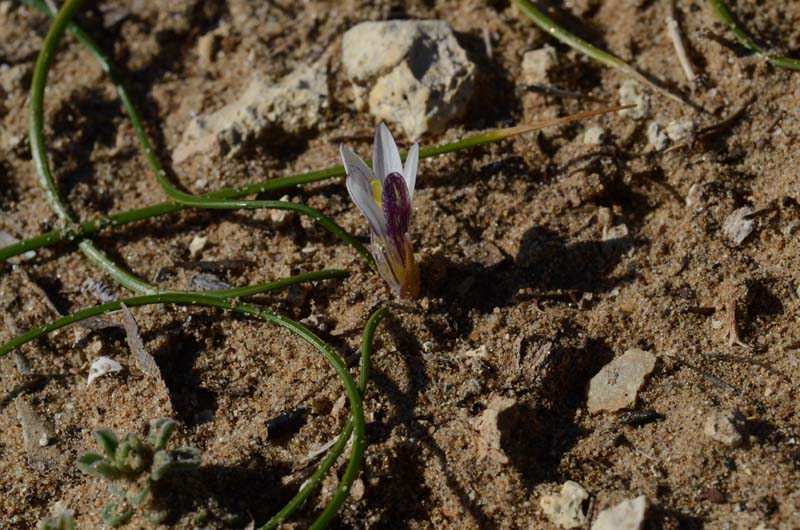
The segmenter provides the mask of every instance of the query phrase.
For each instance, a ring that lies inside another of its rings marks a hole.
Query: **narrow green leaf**
[[[100,446],[105,454],[110,459],[114,459],[119,442],[117,437],[114,432],[108,429],[102,429],[94,431],[94,436]]]

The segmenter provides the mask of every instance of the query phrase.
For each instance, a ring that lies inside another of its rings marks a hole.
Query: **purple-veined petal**
[[[404,254],[405,250],[401,244],[405,238],[409,228],[411,213],[411,205],[405,180],[401,174],[397,172],[387,174],[384,184],[381,202],[386,225],[389,242],[395,244],[397,248],[402,263],[405,259]]]
[[[404,175],[408,191],[409,198],[409,202],[413,203],[413,197],[415,189],[415,185],[419,158],[419,147],[418,143],[415,143],[408,152],[405,164],[405,169],[403,175]]]
[[[386,221],[382,210],[375,200],[371,183],[373,179],[372,173],[362,159],[350,149],[342,145],[340,149],[340,154],[347,173],[346,186],[351,198],[367,219],[373,232],[385,237],[387,231]]]
[[[373,167],[375,175],[382,184],[388,174],[395,172],[400,173],[404,171],[397,146],[390,132],[384,123],[380,123],[376,130],[373,149]]]

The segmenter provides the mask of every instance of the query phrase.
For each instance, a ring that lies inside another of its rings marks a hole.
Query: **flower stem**
[[[0,249],[0,260],[4,260],[32,250],[92,235],[102,230],[181,211],[188,207],[177,203],[164,202],[83,222],[73,227],[73,232],[52,231]],[[630,107],[621,106],[598,110],[516,127],[492,130],[438,146],[421,149],[419,155],[421,159],[459,151],[498,141],[541,128],[560,124]],[[223,189],[203,196],[210,198],[235,198],[265,192],[270,192],[344,176],[346,172],[342,166],[335,166],[324,169],[252,183],[240,187]],[[278,201],[273,201],[272,208],[291,209],[288,205],[299,206],[295,204]],[[405,159],[405,153],[400,156]]]
[[[258,530],[274,530],[297,510],[319,486],[321,481],[342,453],[354,429],[354,417],[350,415],[343,430],[329,452],[312,475],[292,499],[283,508]],[[389,312],[388,308],[380,307],[370,317],[362,335],[361,352],[361,362],[358,385],[362,398],[365,392],[370,370],[374,335],[377,327],[381,321]],[[337,488],[337,493],[329,502],[324,511],[310,528],[314,530],[326,527],[347,495],[355,477],[344,475],[341,480],[340,484],[348,489]]]

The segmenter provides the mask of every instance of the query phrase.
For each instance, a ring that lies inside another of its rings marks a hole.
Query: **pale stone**
[[[621,86],[619,92],[621,105],[626,105],[631,104],[636,105],[636,107],[620,111],[620,114],[635,119],[642,119],[650,115],[651,104],[649,96],[643,93],[641,85],[635,81],[631,80],[626,80]]]
[[[553,69],[557,64],[557,57],[555,49],[552,46],[546,45],[540,49],[528,51],[523,55],[522,66],[523,77],[526,84],[531,85],[544,85],[549,84],[549,71]]]
[[[667,136],[674,142],[678,142],[690,138],[694,135],[697,126],[693,120],[677,120],[669,122],[665,128]]]
[[[649,504],[647,497],[642,495],[634,499],[625,500],[613,507],[607,509],[600,512],[592,525],[591,530],[640,530],[643,525],[645,517]]]
[[[508,457],[503,450],[501,444],[502,433],[499,427],[498,422],[500,414],[517,404],[516,399],[499,396],[493,396],[481,416],[474,420],[473,425],[479,434],[478,445],[479,458],[491,461],[498,464],[505,464],[509,462]]]
[[[87,380],[87,385],[91,384],[96,379],[108,373],[122,371],[122,366],[116,361],[107,357],[99,357],[92,363]]]
[[[375,118],[399,125],[410,139],[416,139],[428,132],[435,133],[443,131],[449,122],[462,116],[474,89],[476,68],[458,43],[447,22],[436,20],[391,20],[359,23],[344,34],[342,45],[342,58],[345,71],[353,86],[356,106],[359,110],[368,109]]]
[[[602,127],[595,125],[596,126],[591,126],[586,129],[583,136],[583,141],[585,145],[601,145],[605,142],[606,133],[605,129]]]
[[[732,447],[737,447],[743,444],[748,434],[747,420],[741,413],[734,409],[728,409],[726,410],[715,410],[710,413],[705,423],[704,430],[705,434],[715,440],[725,445]]]
[[[746,217],[753,213],[750,207],[745,206],[734,211],[725,220],[722,228],[724,234],[737,246],[741,245],[754,229],[754,222]]]
[[[652,353],[638,349],[630,349],[621,356],[614,359],[600,370],[591,380],[589,384],[587,405],[589,412],[593,413],[601,411],[616,411],[633,405],[636,401],[638,392],[644,384],[647,377],[655,368],[656,358]]]
[[[587,523],[587,516],[584,512],[583,505],[585,501],[589,498],[588,492],[580,485],[573,481],[567,481],[562,486],[560,494],[556,495],[545,495],[540,500],[540,506],[545,514],[553,523],[562,528],[567,529],[582,527]]]
[[[648,143],[654,147],[656,151],[662,151],[669,145],[669,139],[666,133],[662,130],[660,125],[655,121],[653,121],[648,124],[647,133]]]
[[[328,92],[327,75],[323,65],[302,66],[276,83],[267,82],[259,74],[255,74],[240,98],[215,112],[195,117],[189,124],[180,143],[173,153],[173,163],[180,163],[198,153],[214,155],[234,156],[247,144],[256,140],[268,133],[279,135],[301,135],[314,128],[320,120],[323,110],[328,104]]]

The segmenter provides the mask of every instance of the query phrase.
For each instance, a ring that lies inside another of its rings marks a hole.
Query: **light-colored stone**
[[[276,83],[270,83],[256,73],[240,98],[236,101],[212,113],[198,116],[191,121],[184,133],[182,140],[173,153],[173,162],[178,164],[199,153],[213,155],[234,156],[246,145],[270,133],[278,135],[286,134],[299,136],[316,127],[328,102],[327,74],[323,64],[315,64],[310,66],[302,66]]]
[[[30,69],[30,65],[27,63],[21,63],[13,66],[5,65],[7,64],[0,65],[0,91],[5,92],[6,96],[10,96],[18,91],[24,90],[24,84],[23,82]]]
[[[638,392],[643,386],[648,375],[654,370],[656,358],[652,353],[638,349],[630,349],[621,356],[614,359],[600,370],[591,380],[589,384],[587,405],[589,412],[593,413],[601,411],[615,411],[633,405],[636,401]]]
[[[56,436],[52,422],[38,414],[34,407],[26,398],[21,396],[15,400],[18,419],[22,428],[23,443],[29,466],[35,470],[42,471],[56,467],[61,467],[60,457],[61,453],[56,447],[50,445]]]
[[[724,234],[737,246],[741,245],[754,229],[755,225],[752,220],[747,218],[753,212],[750,207],[745,206],[734,211],[725,219],[722,229]]]
[[[658,122],[653,121],[648,124],[647,133],[648,143],[657,151],[662,151],[669,145],[669,139],[666,133],[662,129]]]
[[[479,436],[478,443],[478,454],[479,458],[491,461],[498,464],[505,464],[509,462],[508,457],[503,450],[501,444],[502,433],[499,427],[498,422],[500,414],[514,406],[517,402],[513,398],[498,396],[495,395],[491,398],[487,407],[481,415],[481,416],[475,419],[473,425],[478,432]]]
[[[208,236],[199,235],[195,235],[190,243],[189,247],[190,257],[194,258],[204,249],[206,245],[208,240]]]
[[[357,109],[370,111],[377,119],[400,125],[409,138],[416,139],[428,132],[441,132],[450,121],[463,115],[474,90],[476,68],[458,43],[447,22],[436,20],[395,20],[359,23],[344,34],[342,45],[342,54],[344,69],[353,86]]]
[[[595,125],[587,128],[584,133],[583,139],[584,145],[602,145],[605,141],[606,136],[606,132],[604,128],[600,126]]]
[[[549,71],[553,69],[558,63],[555,49],[552,46],[546,45],[539,49],[529,51],[524,54],[522,62],[522,72],[525,83],[529,85],[546,85],[550,83],[549,76]]]
[[[604,229],[603,237],[604,241],[611,241],[626,238],[629,234],[629,229],[625,223]]]
[[[650,115],[651,105],[649,96],[643,92],[643,89],[640,84],[632,80],[625,80],[621,86],[619,92],[621,105],[627,105],[631,104],[636,105],[636,107],[620,111],[620,114],[636,120],[645,118]]]
[[[670,140],[677,142],[690,138],[695,134],[696,124],[693,120],[675,120],[667,124],[666,128],[666,133]]]
[[[704,427],[704,433],[713,439],[725,445],[732,447],[737,447],[743,444],[748,434],[747,420],[741,413],[734,409],[727,409],[723,410],[714,410],[708,414]]]
[[[560,494],[556,495],[545,495],[540,500],[540,506],[547,517],[556,525],[565,529],[570,529],[584,526],[587,522],[587,516],[584,511],[583,504],[589,497],[588,492],[580,485],[573,481],[567,481],[562,486]]]
[[[648,498],[642,495],[634,499],[624,500],[615,506],[602,511],[598,515],[592,525],[591,530],[639,530],[642,528],[649,504]]]
[[[122,367],[118,362],[113,359],[102,356],[96,359],[91,365],[87,379],[87,385],[91,384],[97,378],[109,373],[121,371]]]

